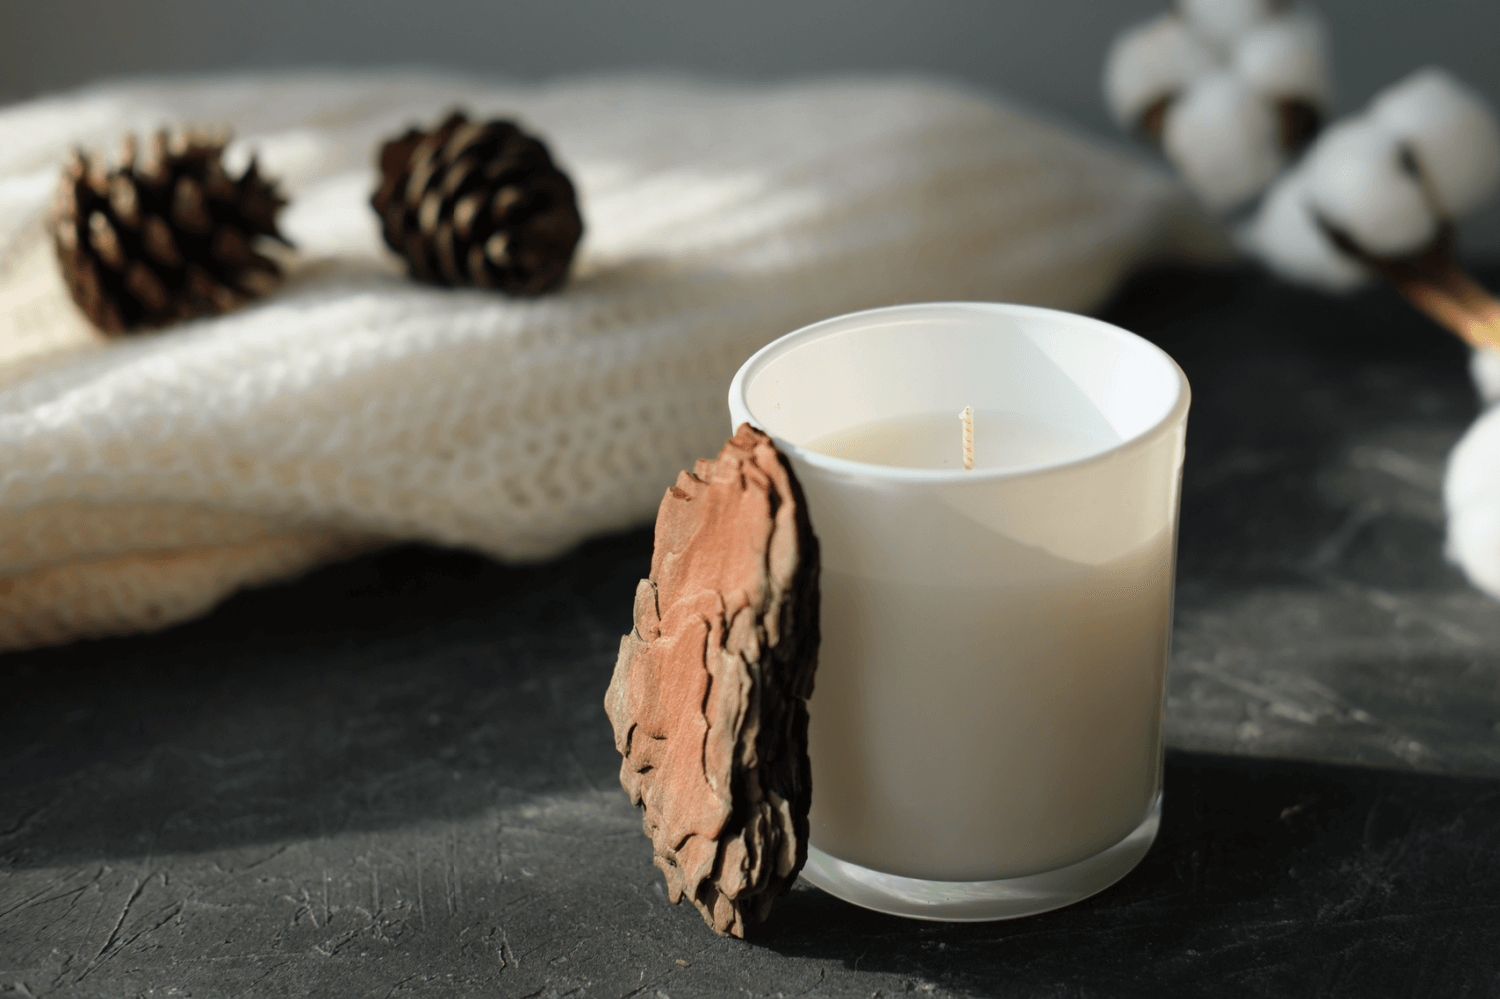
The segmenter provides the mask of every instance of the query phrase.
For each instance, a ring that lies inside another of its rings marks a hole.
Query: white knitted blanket
[[[649,520],[678,470],[716,451],[730,430],[724,393],[739,363],[766,341],[807,322],[860,307],[929,299],[997,299],[1088,310],[1147,254],[1219,254],[1217,238],[1176,184],[1157,172],[985,99],[933,83],[892,79],[749,87],[642,78],[593,79],[529,87],[429,75],[226,76],[102,87],[0,109],[0,650],[158,627],[198,614],[238,587],[292,576],[318,563],[400,538],[473,548],[506,559],[542,559],[593,535]],[[72,145],[113,150],[120,133],[179,123],[230,126],[292,199],[282,224],[300,253],[281,291],[233,315],[111,341],[89,330],[62,288],[43,221],[63,156]],[[587,229],[571,281],[561,293],[531,301],[411,284],[381,245],[368,199],[378,141],[413,124],[430,124],[455,105],[481,116],[512,116],[543,137],[577,184]]]

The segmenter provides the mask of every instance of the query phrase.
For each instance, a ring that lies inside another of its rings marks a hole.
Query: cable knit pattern
[[[1157,172],[995,103],[948,87],[914,80],[850,80],[764,87],[636,78],[596,79],[527,87],[432,75],[347,74],[218,78],[102,87],[0,110],[0,649],[158,627],[201,613],[237,587],[292,576],[318,563],[401,538],[468,547],[510,560],[547,558],[592,535],[648,521],[679,470],[716,451],[729,431],[724,392],[739,363],[771,338],[827,315],[896,302],[941,299],[1013,300],[1084,310],[1098,303],[1127,269],[1153,253],[1219,255],[1222,246],[1176,184]],[[283,288],[240,312],[109,342],[88,328],[65,294],[45,231],[45,213],[64,153],[73,145],[111,149],[122,132],[178,123],[233,126],[240,159],[252,149],[293,200],[281,223],[298,248]],[[532,300],[414,285],[381,246],[369,198],[379,140],[454,108],[517,119],[544,138],[577,184],[587,229],[571,281],[557,294]]]

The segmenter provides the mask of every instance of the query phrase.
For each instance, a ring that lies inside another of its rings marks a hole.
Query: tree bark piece
[[[743,937],[747,926],[765,918],[775,896],[791,888],[806,859],[811,782],[805,739],[818,648],[819,554],[802,493],[786,461],[767,436],[744,423],[714,461],[701,460],[666,492],[658,513],[650,578],[637,585],[632,632],[624,637],[605,703],[622,760],[620,782],[643,813],[643,822],[674,903],[688,896],[717,933]]]

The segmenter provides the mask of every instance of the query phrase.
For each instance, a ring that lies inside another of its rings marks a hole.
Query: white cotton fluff
[[[1500,129],[1491,110],[1478,95],[1442,69],[1430,68],[1413,74],[1375,97],[1370,116],[1411,148],[1434,187],[1449,218],[1459,216],[1481,205],[1493,195],[1500,184]]]
[[[1327,108],[1331,101],[1332,91],[1327,60],[1324,25],[1318,15],[1306,10],[1293,10],[1256,24],[1235,40],[1231,60],[1235,73],[1257,91],[1273,99],[1300,98],[1320,108]]]
[[[1128,129],[1136,127],[1142,114],[1154,102],[1182,91],[1194,80],[1212,71],[1215,65],[1215,55],[1188,30],[1182,18],[1168,14],[1123,33],[1114,40],[1106,59],[1104,86],[1106,100],[1118,123]]]
[[[1398,141],[1385,129],[1364,117],[1338,124],[1324,133],[1308,155],[1307,183],[1313,209],[1372,256],[1399,257],[1419,251],[1434,238],[1439,223],[1417,180],[1401,166]]]
[[[1443,487],[1448,524],[1447,555],[1466,573],[1472,584],[1500,600],[1500,406],[1491,406],[1467,431],[1450,454]]]
[[[1278,5],[1274,0],[1178,0],[1178,8],[1194,30],[1210,41],[1222,45],[1227,44],[1253,26],[1271,17]]]
[[[1229,73],[1221,72],[1200,78],[1168,109],[1163,130],[1163,151],[1209,208],[1219,211],[1231,210],[1258,193],[1278,172],[1284,157],[1279,140],[1279,123],[1272,107],[1238,78]]]
[[[1470,373],[1483,404],[1488,407],[1500,402],[1500,352],[1492,350],[1475,350],[1471,358]]]
[[[1349,291],[1366,282],[1370,277],[1362,266],[1335,247],[1317,224],[1311,210],[1305,168],[1299,168],[1282,176],[1268,191],[1256,215],[1240,233],[1241,247],[1278,274],[1290,280],[1336,292]]]

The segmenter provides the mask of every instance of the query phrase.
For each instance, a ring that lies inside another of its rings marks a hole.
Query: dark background
[[[1121,29],[1162,11],[1164,0],[760,0],[732,3],[710,0],[463,0],[337,2],[333,0],[267,0],[238,4],[183,0],[5,0],[0,5],[0,103],[117,76],[288,67],[419,65],[529,80],[581,73],[663,69],[737,78],[762,79],[854,72],[912,71],[947,77],[1011,97],[1044,113],[1105,137],[1115,134],[1100,97],[1099,80],[1106,46]],[[1419,67],[1439,63],[1500,105],[1500,72],[1493,54],[1500,31],[1500,5],[1490,0],[1324,0],[1316,5],[1329,22],[1340,116],[1361,108],[1375,92]],[[1493,208],[1468,220],[1462,231],[1465,248],[1491,257],[1500,250],[1500,209]]]

